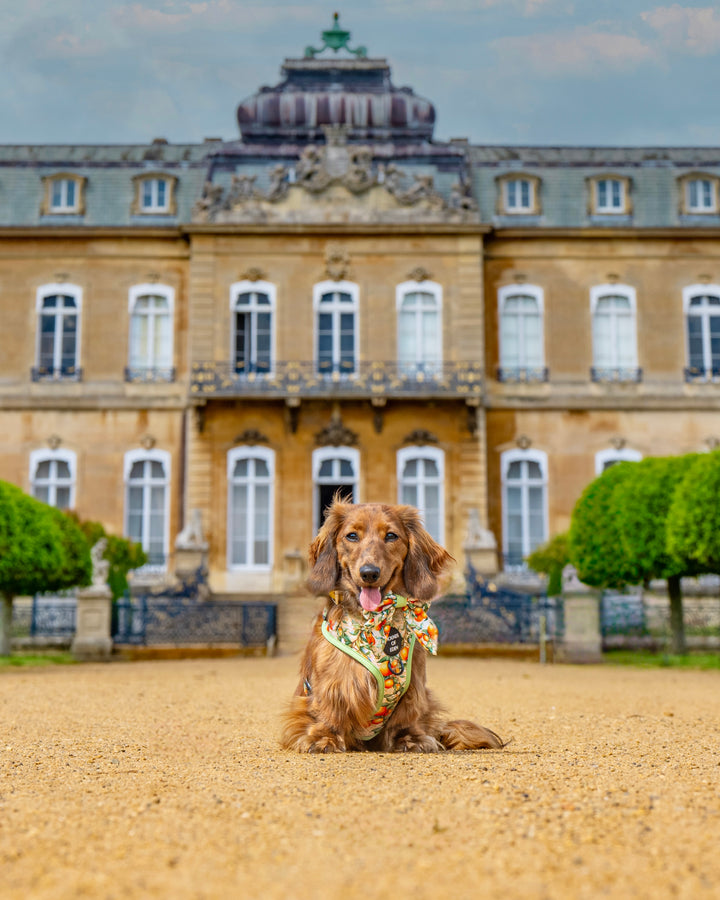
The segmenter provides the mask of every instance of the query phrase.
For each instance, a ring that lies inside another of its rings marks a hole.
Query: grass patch
[[[54,665],[69,665],[78,662],[70,651],[46,651],[48,652],[24,653],[15,653],[10,656],[0,656],[0,669],[14,667],[42,667]]]
[[[666,667],[711,670],[720,670],[720,653],[706,652],[690,652],[683,656],[647,650],[621,650],[607,650],[603,655],[604,662],[612,664],[633,666],[643,668],[659,668]]]

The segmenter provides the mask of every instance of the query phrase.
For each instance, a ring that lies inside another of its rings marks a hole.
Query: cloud
[[[716,9],[711,7],[686,7],[676,4],[669,7],[660,7],[640,13],[642,20],[657,33],[664,44],[670,49],[696,55],[704,56],[712,54],[720,50],[720,17],[716,13]]]
[[[598,31],[588,27],[536,35],[501,38],[492,42],[492,48],[502,58],[523,63],[543,74],[555,76],[563,75],[595,76],[599,73],[628,71],[655,59],[657,54],[650,46],[636,36],[607,31]]]

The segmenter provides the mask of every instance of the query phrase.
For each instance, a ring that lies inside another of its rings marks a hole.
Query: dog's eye
[[[347,541],[353,542],[357,542],[359,539],[357,532],[354,532],[354,531],[349,533],[345,536]]]
[[[385,541],[388,542],[393,542],[398,540],[398,536],[395,532],[389,531],[385,536]]]

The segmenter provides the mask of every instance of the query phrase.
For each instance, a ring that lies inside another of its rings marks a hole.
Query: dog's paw
[[[426,753],[443,751],[444,747],[433,736],[422,734],[407,734],[400,737],[396,742],[392,752],[422,752]]]
[[[307,752],[312,753],[322,753],[345,752],[347,748],[344,740],[341,736],[333,734],[326,734],[318,737],[310,742],[307,748]]]

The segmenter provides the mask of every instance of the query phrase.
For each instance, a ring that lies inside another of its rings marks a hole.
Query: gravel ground
[[[84,898],[375,898],[591,898],[720,898],[720,673],[540,665],[461,658],[430,660],[429,680],[453,714],[470,716],[514,740],[505,750],[431,755],[295,755],[278,750],[279,713],[294,688],[298,659],[293,657],[125,663],[0,672],[0,896],[5,900]]]

